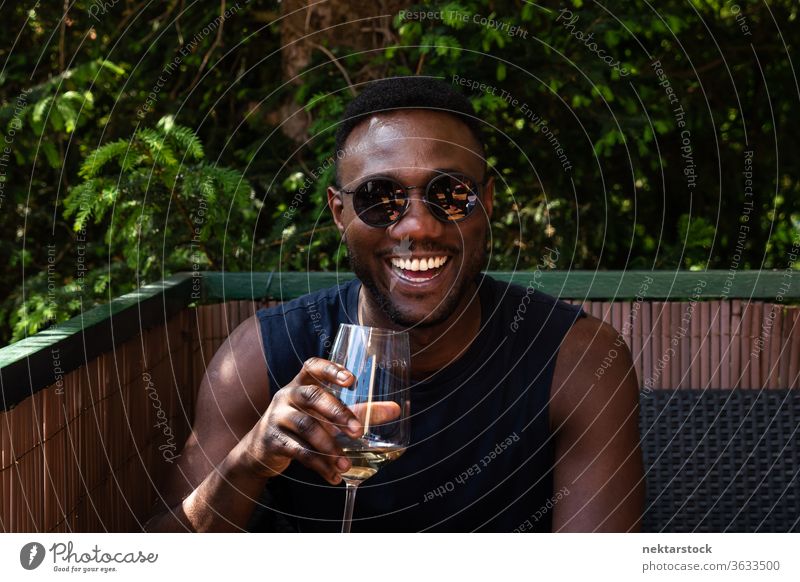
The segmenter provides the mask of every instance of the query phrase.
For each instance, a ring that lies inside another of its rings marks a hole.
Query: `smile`
[[[399,258],[395,257],[390,259],[392,270],[398,277],[412,283],[426,282],[438,277],[448,259],[446,256],[435,257]]]
[[[445,264],[447,260],[446,256],[440,257],[416,258],[411,259],[391,258],[391,265],[399,269],[413,271],[424,271],[436,269]]]

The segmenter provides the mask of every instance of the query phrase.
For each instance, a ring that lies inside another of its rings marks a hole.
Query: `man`
[[[371,83],[348,107],[337,133],[337,184],[328,188],[328,203],[358,279],[260,312],[237,328],[212,360],[200,388],[194,427],[163,496],[168,510],[147,523],[150,531],[232,531],[246,529],[338,531],[345,502],[341,474],[351,466],[333,437],[340,431],[357,438],[364,428],[353,414],[321,386],[325,381],[347,387],[355,380],[348,371],[325,359],[339,324],[348,322],[411,332],[411,447],[359,488],[352,531],[636,531],[643,505],[643,475],[638,439],[638,385],[628,351],[612,347],[619,334],[576,308],[537,291],[501,283],[483,275],[495,184],[487,172],[480,127],[469,102],[444,82],[415,76]],[[594,374],[608,353],[619,354],[597,379]]]

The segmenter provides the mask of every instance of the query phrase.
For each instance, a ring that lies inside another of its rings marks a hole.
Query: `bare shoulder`
[[[554,489],[566,488],[571,494],[553,509],[553,531],[635,531],[639,529],[644,499],[644,477],[639,439],[639,421],[638,382],[629,350],[622,336],[611,326],[593,317],[577,320],[566,336],[558,357],[551,390],[550,423],[554,438]]]
[[[610,325],[591,315],[579,319],[575,322],[567,333],[559,353],[559,362],[563,361],[575,364],[583,360],[590,359],[611,346],[617,340],[619,333]]]
[[[638,385],[629,350],[621,334],[612,326],[590,315],[576,321],[566,335],[558,354],[551,390],[551,426],[558,426],[577,409],[584,407],[592,408],[612,398],[636,399]]]
[[[205,392],[237,398],[247,397],[255,403],[268,401],[268,373],[261,335],[259,318],[254,314],[235,328],[210,361],[206,371],[207,382],[201,386],[201,392]]]
[[[254,315],[237,326],[210,360],[198,391],[192,430],[165,487],[165,497],[173,503],[181,499],[201,482],[205,477],[253,427],[269,405],[270,399],[269,377],[262,343],[258,316]]]

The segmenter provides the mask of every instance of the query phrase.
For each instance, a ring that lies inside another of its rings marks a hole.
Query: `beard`
[[[422,329],[440,325],[450,318],[469,290],[470,286],[484,267],[486,262],[486,244],[488,237],[488,230],[484,237],[484,244],[478,249],[473,252],[462,253],[464,261],[460,276],[432,312],[420,319],[416,318],[405,312],[392,300],[391,295],[384,292],[377,284],[373,274],[356,250],[347,245],[349,261],[351,269],[367,290],[374,301],[385,315],[395,324],[405,328],[417,327]]]

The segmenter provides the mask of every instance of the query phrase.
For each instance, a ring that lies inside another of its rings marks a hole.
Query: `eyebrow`
[[[380,177],[390,178],[402,183],[402,181],[396,176],[396,171],[391,171],[373,173],[351,181],[344,186],[349,186],[348,190],[371,179],[382,178]],[[470,174],[461,169],[449,168],[435,168],[427,171],[432,176],[428,179],[428,183],[435,175],[448,174],[461,174],[469,176]]]

